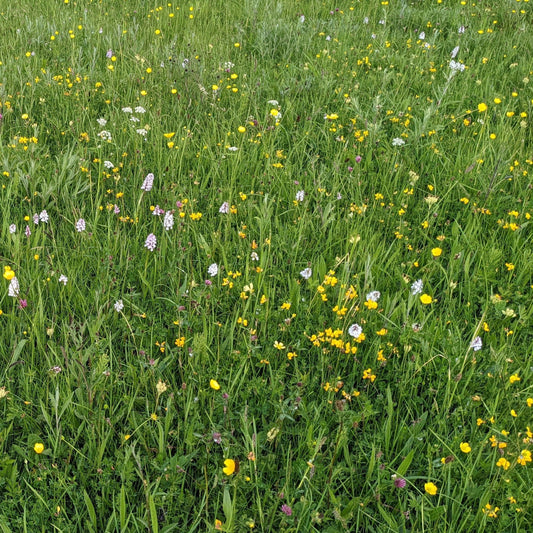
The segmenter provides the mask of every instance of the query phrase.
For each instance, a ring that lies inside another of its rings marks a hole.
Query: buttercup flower
[[[39,442],[37,442],[36,444],[35,442],[34,449],[33,447],[35,453],[38,454],[39,454],[43,453],[44,449],[44,444]]]
[[[236,467],[236,462],[232,459],[226,459],[224,462],[224,466],[223,470],[224,474],[228,475],[228,476],[232,475],[235,471]]]
[[[434,483],[430,482],[424,484],[424,486],[425,492],[431,495],[436,495],[438,489],[436,485]]]
[[[422,304],[427,305],[432,303],[433,302],[433,298],[429,295],[425,294],[423,294],[420,296],[420,300]]]
[[[460,448],[463,453],[467,454],[471,452],[471,448],[468,442],[461,442],[460,444]]]
[[[219,390],[220,389],[220,385],[216,380],[212,379],[210,381],[210,387],[215,390]]]

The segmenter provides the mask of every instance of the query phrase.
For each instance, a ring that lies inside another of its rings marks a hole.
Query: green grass
[[[532,13],[529,2],[371,2],[341,1],[337,6],[313,0],[175,3],[83,1],[23,1],[2,5],[0,47],[0,258],[4,275],[0,297],[0,531],[263,532],[528,531],[531,522],[533,418],[531,347],[533,264],[531,224],[533,146],[530,50]],[[450,68],[454,47],[464,71]],[[153,252],[144,245],[150,233],[158,241]],[[151,190],[141,189],[149,173],[155,175]],[[416,295],[411,287],[418,279],[424,288]]]

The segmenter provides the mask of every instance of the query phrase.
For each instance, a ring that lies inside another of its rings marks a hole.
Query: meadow
[[[415,1],[221,0],[161,3],[139,0],[18,0],[0,6],[0,285],[0,533],[19,532],[391,532],[527,532],[533,519],[533,252],[532,248],[533,176],[532,5],[528,0],[419,0]]]

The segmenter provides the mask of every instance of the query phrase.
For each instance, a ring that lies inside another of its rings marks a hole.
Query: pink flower
[[[281,507],[281,511],[287,516],[291,516],[292,514],[292,510],[290,506],[286,504],[283,504]]]
[[[404,488],[406,485],[406,480],[400,477],[396,477],[394,480],[394,486],[397,488]]]

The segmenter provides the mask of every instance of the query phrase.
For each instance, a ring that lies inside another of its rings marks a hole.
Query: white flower
[[[363,24],[368,24],[369,22],[369,17],[364,17],[363,22]]]
[[[157,246],[157,240],[156,236],[152,233],[147,236],[144,246],[150,251],[153,252]]]
[[[125,113],[131,113],[133,112],[131,107],[123,107],[122,110]]]
[[[331,39],[331,36],[329,35],[327,36],[326,36],[325,40],[328,41],[332,40]]]
[[[461,72],[465,70],[465,65],[452,59],[449,64],[450,68],[454,71],[461,71]]]
[[[146,177],[141,187],[141,190],[148,192],[152,189],[153,185],[154,178],[154,174],[153,173],[149,173]]]
[[[84,219],[82,218],[80,218],[76,223],[76,229],[78,232],[82,232],[85,231],[86,227],[86,223]]]
[[[235,65],[230,61],[224,63],[224,69],[229,70],[231,70]]]
[[[224,203],[220,206],[219,211],[220,213],[225,214],[229,213],[230,209],[229,203],[227,202],[222,202]]]
[[[259,260],[259,256],[258,256],[257,252],[253,251],[252,253],[251,251],[251,260],[253,261],[257,261]]]
[[[58,279],[58,282],[63,283],[65,286],[68,281],[68,277],[62,274]]]
[[[464,34],[465,30],[465,28],[462,24],[458,29],[458,34]]]
[[[482,340],[480,336],[478,336],[471,342],[470,347],[471,347],[473,351],[477,351],[481,350],[482,346]]]
[[[140,114],[144,114],[146,111],[142,106],[138,106],[136,107],[135,108],[135,112]]]
[[[172,213],[173,212],[167,211],[165,214],[163,222],[164,229],[168,231],[172,229],[174,224],[174,217]]]
[[[303,278],[307,280],[308,279],[312,276],[312,269],[308,267],[306,268],[300,272],[300,274]]]
[[[301,24],[302,22],[302,25],[305,21],[305,16],[303,15],[301,15],[299,20]]]
[[[48,211],[44,210],[39,214],[39,220],[44,223],[46,223],[49,221],[49,217],[47,212]]]
[[[16,298],[19,294],[19,283],[17,278],[13,277],[10,281],[8,288],[8,296]]]
[[[274,106],[278,106],[279,104],[280,103],[276,100],[271,100],[267,101],[268,104]]]
[[[418,38],[421,40],[424,40],[425,38],[425,32],[423,31],[419,34]]]
[[[103,130],[96,135],[106,141],[111,141],[112,137],[111,133],[110,132],[106,130]]]
[[[145,138],[148,132],[146,129],[142,128],[138,129],[136,131],[138,134],[144,136]]]
[[[305,192],[306,191],[302,190],[297,191],[295,198],[297,202],[303,202],[305,196]]]
[[[164,210],[159,207],[159,205],[156,205],[153,210],[152,214],[155,216],[159,216],[164,213]]]
[[[120,299],[121,300],[117,300],[114,305],[114,308],[116,312],[120,312],[124,309],[124,305],[122,300]]]
[[[368,301],[372,301],[377,302],[379,299],[381,295],[379,291],[372,291],[366,295],[366,300]]]
[[[134,116],[131,116],[130,119],[130,121],[136,123],[140,122],[140,119]]]
[[[348,331],[349,335],[355,338],[359,338],[362,333],[362,329],[360,325],[356,323],[354,323],[349,327]]]
[[[421,279],[417,279],[411,286],[411,294],[413,295],[417,295],[423,292],[423,282]]]
[[[208,267],[208,274],[212,277],[216,276],[218,273],[218,266],[215,262]]]
[[[399,137],[392,139],[392,145],[395,146],[402,146],[406,143],[405,142],[402,138],[397,138]]]
[[[39,216],[37,213],[33,215],[33,220],[34,224],[38,225],[39,223]]]
[[[236,152],[238,149],[238,147],[233,146],[229,146],[228,149],[229,151]]]
[[[105,167],[109,169],[112,169],[114,166],[114,164],[110,161],[107,160],[103,162],[104,166]]]
[[[184,58],[181,64],[182,68],[185,69],[187,68],[189,64],[189,60],[188,58]]]
[[[460,47],[458,46],[456,46],[452,51],[451,55],[451,59],[455,59],[459,51]]]
[[[97,122],[101,127],[103,127],[107,124],[107,120],[104,118],[99,118],[98,117]]]
[[[15,224],[11,224],[9,227],[9,231],[12,235],[13,234],[16,232],[16,228],[17,229]]]

